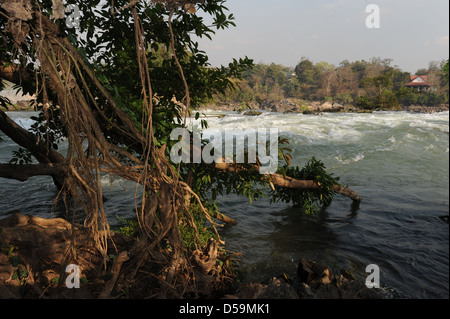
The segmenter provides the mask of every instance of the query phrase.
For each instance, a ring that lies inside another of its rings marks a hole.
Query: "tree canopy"
[[[368,60],[352,61],[345,60],[336,66],[323,61],[315,63],[304,56],[299,63],[294,67],[273,64],[269,65],[261,63],[243,73],[243,79],[237,82],[239,89],[214,96],[213,103],[259,103],[266,101],[277,103],[286,99],[293,99],[306,102],[319,101],[328,101],[350,106],[359,107],[365,109],[396,109],[402,106],[418,105],[431,106],[448,103],[448,83],[445,79],[448,73],[445,69],[446,61],[431,61],[429,67],[417,70],[416,75],[428,75],[429,80],[433,87],[432,91],[427,93],[408,90],[404,86],[410,82],[410,74],[393,65],[391,59],[372,58]]]

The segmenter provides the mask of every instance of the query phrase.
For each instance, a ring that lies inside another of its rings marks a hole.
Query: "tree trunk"
[[[32,155],[37,159],[39,163],[49,165],[33,166],[19,166],[24,168],[24,172],[20,172],[21,168],[12,166],[6,166],[2,165],[0,169],[0,177],[14,178],[20,180],[25,180],[34,175],[48,175],[52,176],[54,183],[59,188],[63,187],[65,178],[62,170],[58,171],[50,164],[60,164],[64,162],[64,157],[59,153],[49,147],[43,141],[39,141],[35,135],[21,127],[8,117],[6,113],[0,110],[0,130],[15,142],[15,143],[31,152]],[[34,167],[36,170],[36,174],[31,173]],[[6,172],[9,167],[12,172]],[[8,177],[5,175],[11,175],[12,177]],[[20,177],[16,178],[12,176]]]
[[[52,176],[53,178],[57,178],[64,174],[63,171],[62,166],[60,165],[48,163],[49,164],[34,164],[26,165],[4,164],[0,164],[0,177],[17,180],[23,182],[34,176]]]

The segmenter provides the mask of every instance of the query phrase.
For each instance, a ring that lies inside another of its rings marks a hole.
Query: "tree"
[[[300,62],[295,68],[295,72],[300,83],[301,84],[309,85],[313,85],[315,83],[314,78],[314,66],[313,62],[308,59],[304,57],[303,57]]]
[[[228,13],[223,0],[167,1],[116,0],[112,3],[95,0],[83,2],[69,0],[66,4],[77,5],[80,11],[79,29],[63,20],[65,9],[61,1],[1,0],[0,25],[2,40],[0,75],[21,85],[26,92],[37,92],[37,109],[40,113],[30,131],[22,130],[0,108],[0,130],[25,150],[25,157],[34,157],[39,163],[15,164],[0,164],[0,176],[24,181],[34,175],[49,175],[53,177],[69,212],[81,207],[85,214],[84,227],[92,233],[95,247],[101,255],[105,264],[109,259],[111,233],[104,205],[101,178],[102,174],[119,176],[142,185],[142,192],[135,194],[138,203],[136,210],[138,233],[135,243],[130,249],[131,280],[151,287],[151,295],[161,297],[182,297],[185,290],[198,295],[196,280],[212,271],[216,277],[229,278],[225,267],[215,267],[221,243],[214,219],[227,220],[216,209],[214,202],[216,194],[232,192],[252,198],[260,197],[269,186],[274,191],[273,198],[291,202],[303,190],[309,208],[316,203],[327,205],[334,194],[342,194],[359,203],[360,197],[350,189],[341,186],[324,171],[320,161],[314,161],[303,171],[289,169],[288,163],[273,175],[261,175],[259,165],[188,163],[175,164],[170,161],[170,150],[175,142],[169,139],[173,129],[186,127],[186,117],[209,98],[230,88],[253,63],[249,58],[235,59],[227,66],[211,68],[205,53],[200,50],[191,35],[211,38],[215,30],[233,26],[233,15]],[[65,157],[57,151],[58,139],[66,139],[70,147]],[[207,26],[202,18],[194,13],[200,9],[214,18],[213,26]],[[200,236],[207,221],[212,239]],[[271,67],[273,81],[281,81],[276,67]],[[281,150],[280,158],[288,162],[290,157]],[[67,251],[76,259],[76,248]],[[307,180],[295,179],[307,176]]]
[[[392,80],[393,74],[392,72],[385,72],[384,74],[377,76],[365,78],[363,81],[363,85],[370,100],[370,103],[363,105],[368,100],[361,100],[363,107],[371,109],[380,108],[385,109],[389,109],[397,107],[398,103],[395,95],[391,88],[392,88],[393,84]]]
[[[332,96],[332,87],[334,82],[336,78],[336,71],[334,66],[322,61],[315,65],[315,82],[319,89],[317,90],[323,92],[320,94],[318,94],[318,98],[324,98]]]
[[[415,74],[416,75],[427,75],[429,70],[425,68],[420,68],[422,69],[417,70]]]

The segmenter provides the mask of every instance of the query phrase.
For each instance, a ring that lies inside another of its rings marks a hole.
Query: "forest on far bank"
[[[411,82],[411,73],[403,71],[397,66],[392,65],[393,59],[372,58],[367,61],[363,60],[351,62],[347,60],[343,61],[337,66],[324,62],[315,63],[304,56],[295,68],[272,63],[271,65],[260,63],[243,73],[242,78],[235,81],[237,90],[228,90],[223,94],[216,95],[211,102],[218,105],[230,103],[245,106],[251,104],[276,103],[286,99],[296,99],[300,101],[316,101],[336,103],[368,110],[383,109],[398,109],[404,106],[418,105],[427,106],[433,106],[448,104],[449,87],[448,70],[449,60],[435,61],[430,62],[428,67],[417,70],[416,75],[427,76],[431,89],[427,92],[421,92],[416,89],[406,88],[405,85]]]

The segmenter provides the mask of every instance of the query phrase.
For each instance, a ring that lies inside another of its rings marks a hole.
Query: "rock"
[[[445,216],[441,216],[439,217],[440,219],[448,224],[449,224],[449,215]]]
[[[343,276],[345,278],[349,280],[353,280],[357,279],[355,277],[348,268],[343,268],[341,271],[341,276]]]
[[[327,101],[321,105],[322,110],[324,110],[329,109],[333,107],[333,104],[331,102]]]
[[[328,268],[313,261],[302,259],[300,260],[297,272],[298,277],[296,281],[300,282],[296,285],[300,298],[305,299],[381,299],[382,297],[380,292],[375,289],[369,289],[361,282],[355,279],[355,276],[351,273],[349,269],[345,268],[341,270],[341,274],[337,276],[332,274]]]
[[[343,111],[346,108],[338,103],[334,103],[331,108],[327,109],[324,109],[323,112],[331,112],[335,113]]]
[[[262,114],[262,112],[258,111],[248,111],[243,114],[245,116],[258,116]]]
[[[300,260],[297,272],[300,282],[310,285],[330,284],[332,278],[330,270],[326,267],[309,260],[302,259]]]

